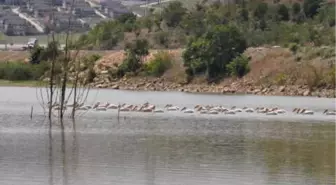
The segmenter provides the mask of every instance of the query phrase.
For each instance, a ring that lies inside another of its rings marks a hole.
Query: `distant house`
[[[39,17],[44,17],[52,13],[53,12],[53,8],[54,7],[43,4],[34,4],[33,8],[32,8],[34,13],[34,17],[38,18]]]
[[[117,17],[123,14],[130,13],[130,11],[123,5],[119,2],[115,1],[104,1],[106,2],[101,2],[101,8],[104,13],[110,17]]]
[[[7,5],[21,5],[25,4],[25,1],[23,0],[2,0],[1,3]]]
[[[93,9],[90,7],[76,7],[75,9],[74,7],[73,13],[75,16],[82,17],[92,17],[96,16],[94,9]]]
[[[27,29],[28,29],[26,21],[18,17],[14,17],[14,16],[12,17],[3,19],[2,22],[3,26],[3,30],[6,35],[9,35],[22,36],[26,35]]]
[[[56,13],[55,12],[54,17],[50,16],[46,17],[44,21],[45,21],[45,25],[51,30],[55,31],[56,32],[61,32],[66,31],[69,27],[69,21],[70,15]],[[70,23],[70,30],[73,31],[85,31],[89,29],[88,25],[78,20],[74,17],[72,17]]]
[[[27,28],[27,24],[25,20],[22,19],[18,16],[9,10],[0,10],[0,31],[7,35],[26,35]]]

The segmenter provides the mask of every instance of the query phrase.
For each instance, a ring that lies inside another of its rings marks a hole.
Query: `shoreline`
[[[221,84],[207,84],[197,83],[183,84],[174,82],[166,81],[163,79],[158,78],[152,79],[141,78],[137,77],[138,78],[130,78],[128,79],[124,78],[116,80],[113,82],[104,83],[98,82],[91,84],[92,88],[97,89],[111,89],[118,90],[141,91],[153,91],[170,92],[168,91],[182,92],[195,94],[200,93],[200,94],[227,95],[249,95],[272,96],[289,96],[306,97],[304,96],[327,98],[335,98],[335,89],[327,89],[323,88],[317,89],[310,91],[308,87],[303,85],[285,85],[281,86],[277,85],[268,86],[246,85],[239,84],[238,82],[234,82],[230,84],[225,85]],[[16,81],[0,80],[0,87],[42,87],[44,82],[38,81]]]
[[[121,79],[114,82],[106,83],[100,84],[102,83],[93,83],[93,87],[104,89],[117,89],[121,90],[142,91],[161,91],[166,92],[173,91],[177,92],[194,93],[210,94],[223,95],[247,95],[276,96],[296,96],[300,97],[309,96],[314,97],[335,98],[335,89],[325,89],[323,88],[310,91],[308,87],[303,85],[286,85],[280,86],[276,85],[270,86],[262,86],[244,85],[234,82],[228,85],[218,84],[198,84],[194,83],[188,84],[184,84],[173,82],[165,81],[161,79],[144,80],[139,78],[135,79],[132,78],[127,80]]]
[[[40,87],[46,84],[44,83],[46,82],[38,81],[34,81],[30,80],[24,81],[16,81],[4,80],[0,80],[0,87]]]

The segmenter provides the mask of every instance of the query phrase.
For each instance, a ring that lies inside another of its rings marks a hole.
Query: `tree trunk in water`
[[[75,119],[75,113],[77,105],[77,90],[78,76],[78,72],[76,72],[76,75],[74,85],[74,93],[73,106],[71,116],[72,119]]]
[[[51,62],[50,77],[49,81],[50,97],[50,102],[48,116],[49,120],[51,120],[52,112],[52,108],[54,92],[53,86],[54,78],[54,71],[56,58],[55,54],[56,55],[55,51],[53,51],[53,58]],[[55,42],[55,40],[54,33],[52,33],[52,38],[54,44]],[[56,49],[58,49],[57,47]]]

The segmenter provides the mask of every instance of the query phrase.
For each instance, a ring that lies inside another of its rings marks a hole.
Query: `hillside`
[[[202,75],[196,78],[190,83],[186,83],[186,76],[181,57],[182,49],[171,50],[167,50],[174,60],[172,67],[168,70],[159,78],[144,76],[127,76],[121,79],[112,78],[104,71],[108,71],[119,65],[124,58],[124,51],[111,53],[106,55],[96,62],[95,70],[97,75],[93,85],[100,88],[107,87],[135,90],[176,90],[190,92],[230,93],[245,93],[275,95],[308,95],[328,97],[335,97],[334,85],[318,87],[318,84],[326,83],[335,84],[335,64],[333,48],[302,48],[301,52],[294,55],[289,49],[274,47],[259,47],[257,48],[248,48],[244,53],[252,59],[249,63],[251,71],[242,78],[226,78],[215,84],[208,84]],[[145,62],[150,61],[158,50],[152,50],[150,55],[146,57]],[[302,61],[297,60],[302,56]]]

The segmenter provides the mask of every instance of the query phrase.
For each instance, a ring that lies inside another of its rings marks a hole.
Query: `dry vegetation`
[[[323,57],[320,53],[315,54],[310,52],[316,52],[316,48],[315,50],[302,49],[302,51],[294,55],[289,49],[279,48],[272,48],[261,47],[257,48],[248,48],[245,52],[246,55],[251,57],[250,66],[251,70],[247,75],[240,79],[226,78],[220,84],[227,85],[234,82],[238,83],[256,85],[305,85],[318,87],[326,84],[330,85],[326,87],[333,88],[330,84],[334,84],[335,66],[335,61],[333,56]],[[167,50],[173,57],[173,64],[171,68],[161,77],[168,81],[179,82],[184,82],[186,77],[181,56],[183,50],[179,49]],[[106,70],[118,66],[123,60],[125,56],[123,51],[115,51],[104,56],[96,63],[98,68],[101,70]],[[145,62],[151,60],[154,54],[158,52],[158,50],[152,50],[149,55],[145,58]],[[199,78],[195,78],[194,83],[199,83],[204,82]]]
[[[265,48],[262,47],[258,48],[249,48],[245,53],[252,58],[250,64],[251,69],[248,74],[238,81],[247,84],[261,85],[265,86],[272,85],[295,85],[308,86],[310,89],[322,87],[326,88],[331,87],[335,79],[334,74],[336,65],[332,62],[335,57],[334,55],[330,55],[330,48],[303,48],[297,54],[293,54],[289,49],[279,48]]]
[[[281,86],[292,85],[307,86],[311,89],[320,88],[320,87],[330,89],[335,88],[335,58],[334,48],[309,48],[311,47],[302,48],[294,55],[289,49],[283,48],[274,48],[260,47],[258,48],[248,48],[245,52],[246,55],[251,57],[250,66],[250,72],[242,78],[238,79],[232,78],[226,78],[220,83],[223,87],[233,83],[238,84],[241,86],[271,86],[269,85]],[[125,58],[123,50],[114,50],[112,51],[81,51],[80,55],[87,55],[98,54],[102,56],[102,58],[96,62],[95,70],[103,71],[118,67]],[[170,82],[181,83],[186,83],[186,76],[182,58],[182,49],[173,49],[171,50],[165,50],[173,57],[172,66],[160,78]],[[0,53],[1,61],[14,61],[27,60],[29,56],[29,52],[15,51],[1,51]],[[153,59],[153,55],[161,50],[151,50],[149,55],[143,61],[147,62]],[[199,77],[194,79],[190,84],[197,84],[206,83],[203,77]]]

